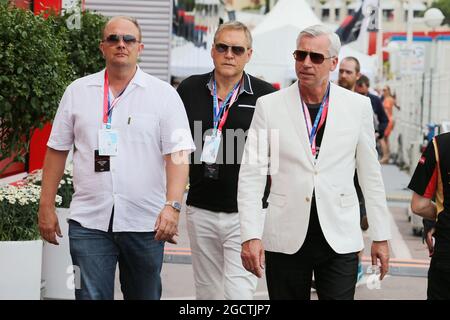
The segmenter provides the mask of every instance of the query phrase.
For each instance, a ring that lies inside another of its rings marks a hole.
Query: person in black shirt
[[[360,65],[359,60],[352,56],[348,56],[341,61],[339,68],[339,76],[338,81],[338,85],[355,93],[356,83],[361,76],[360,69]],[[368,230],[368,221],[366,211],[364,196],[359,183],[358,178],[357,172],[355,171],[354,179],[354,183],[358,198],[360,210],[360,225],[362,230]],[[358,266],[357,281],[359,282],[362,278],[364,273],[362,265],[362,250],[358,255]]]
[[[433,235],[435,241],[434,248],[430,249],[431,261],[428,276],[428,286],[427,295],[429,300],[450,300],[450,133],[445,133],[437,136],[430,142],[421,157],[410,182],[408,188],[414,191],[411,202],[411,208],[414,213],[428,220],[436,221],[435,228]],[[431,200],[435,198],[435,203]]]
[[[387,126],[389,121],[385,111],[382,104],[381,99],[377,96],[369,92],[370,82],[369,78],[362,74],[356,82],[355,91],[370,98],[372,107],[374,112],[375,117],[375,127],[376,131],[377,139],[380,139],[384,137],[384,132]]]
[[[374,114],[374,120],[375,134],[378,141],[384,137],[384,132],[387,126],[389,121],[381,101],[379,97],[369,92],[370,82],[369,78],[365,75],[361,74],[357,80],[355,86],[354,91],[359,93],[365,96],[369,97],[372,107]],[[364,213],[361,220],[361,226],[363,230],[368,229],[368,225],[367,218]]]
[[[187,227],[190,239],[197,299],[252,299],[256,288],[257,278],[243,268],[240,256],[241,244],[237,197],[238,177],[247,131],[251,124],[257,98],[275,91],[271,85],[244,72],[244,68],[252,54],[252,41],[250,32],[245,25],[239,22],[229,22],[219,26],[216,32],[211,53],[215,68],[211,73],[191,76],[179,84],[178,92],[185,106],[194,140],[198,149],[191,158],[190,173],[190,187],[187,199]],[[266,205],[269,187],[267,182],[265,195],[261,203],[261,212]]]

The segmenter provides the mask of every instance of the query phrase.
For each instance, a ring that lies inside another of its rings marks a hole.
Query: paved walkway
[[[410,223],[408,222],[407,211],[411,194],[406,188],[410,178],[408,174],[399,170],[395,165],[384,165],[382,169],[389,207],[391,212],[391,223],[393,227],[393,238],[391,242],[391,252],[392,256],[389,275],[380,283],[376,282],[371,275],[365,275],[357,288],[355,298],[362,300],[382,300],[386,299],[421,300],[426,299],[426,278],[429,262],[426,250],[420,239],[412,235]],[[163,290],[162,299],[179,300],[195,300],[195,293],[188,235],[186,231],[186,221],[184,211],[180,217],[180,234],[177,245],[166,244],[165,261],[162,272]],[[258,281],[255,299],[268,299],[265,277]],[[363,263],[365,270],[370,264],[370,243],[369,234],[364,232],[365,245]],[[117,282],[116,289],[116,299],[123,299]],[[311,299],[317,299],[317,295],[313,291]]]

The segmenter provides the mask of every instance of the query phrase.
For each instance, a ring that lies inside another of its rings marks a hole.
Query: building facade
[[[381,0],[382,18],[382,27],[385,32],[405,32],[407,28],[407,22],[409,3],[410,1],[413,8],[413,13],[414,17],[420,17],[431,5],[434,0]],[[319,19],[323,22],[328,24],[337,26],[341,24],[347,15],[351,14],[361,6],[361,0],[305,0],[311,7]],[[255,0],[224,0],[231,3],[235,10],[239,10],[245,7],[255,3]],[[413,31],[424,31],[430,29],[423,23],[413,23]],[[279,0],[259,0],[260,4],[265,5],[267,2],[272,8]],[[440,27],[439,29],[447,30],[449,27]]]

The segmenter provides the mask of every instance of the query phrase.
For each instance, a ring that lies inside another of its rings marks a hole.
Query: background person
[[[450,133],[444,133],[434,137],[423,153],[408,186],[414,192],[411,202],[411,208],[414,213],[428,220],[436,222],[431,232],[427,232],[427,245],[430,253],[431,259],[428,275],[428,283],[427,296],[429,300],[450,300],[450,188],[450,140]],[[434,246],[431,237],[435,239]],[[435,203],[431,200],[435,198]]]

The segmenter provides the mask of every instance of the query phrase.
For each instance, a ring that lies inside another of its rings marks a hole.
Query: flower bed
[[[39,232],[37,222],[42,179],[42,170],[37,170],[27,176],[24,180],[8,185],[0,186],[0,241],[13,241],[32,240],[39,239]],[[72,166],[68,166],[65,170],[59,185],[57,195],[55,201],[56,206],[62,208],[69,208],[74,190],[73,185]]]
[[[70,164],[64,171],[64,173],[58,187],[57,195],[61,197],[62,201],[58,204],[57,202],[57,207],[65,208],[69,208],[72,198],[74,192],[73,183],[73,168]],[[40,186],[42,182],[42,170],[37,170],[30,173],[25,179],[25,183],[32,184]]]
[[[40,186],[32,184],[22,183],[17,183],[13,185],[0,186],[0,241],[18,241],[39,239],[39,232],[37,222],[37,216],[39,207],[40,191]],[[56,203],[60,204],[62,200],[61,196],[56,196]]]

